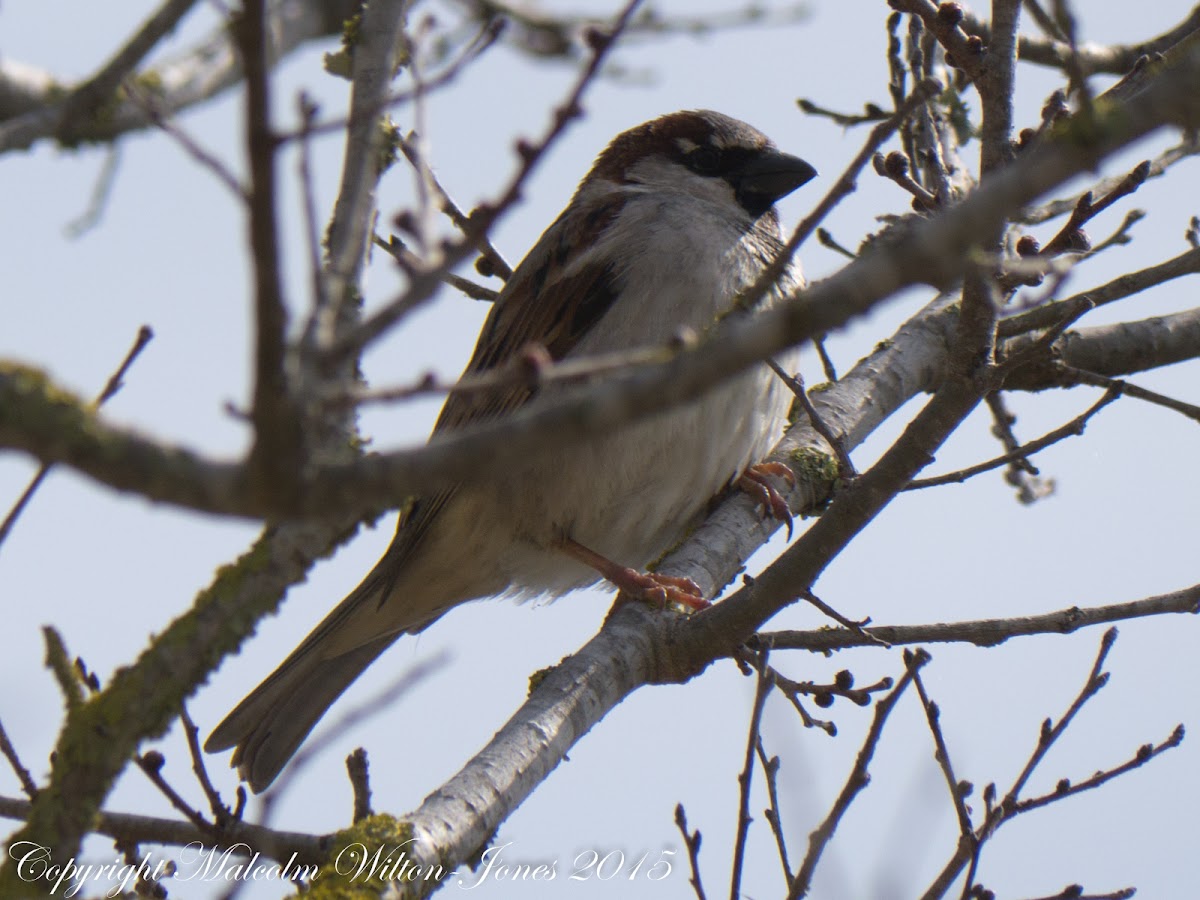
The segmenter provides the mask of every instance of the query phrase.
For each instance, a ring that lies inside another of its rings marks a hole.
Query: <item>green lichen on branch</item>
[[[801,447],[788,454],[787,463],[802,484],[810,486],[814,497],[828,496],[833,489],[839,477],[839,467],[837,459],[833,454],[819,450],[813,447]]]
[[[15,363],[0,361],[0,447],[29,453],[45,464],[64,463],[101,480],[119,490],[128,490],[156,497],[163,482],[192,485],[193,501],[202,500],[210,487],[206,485],[205,466],[195,454],[185,449],[157,444],[126,431],[109,427],[95,412],[91,404],[59,386],[42,371]],[[220,486],[220,490],[237,489],[236,481]]]
[[[376,814],[333,836],[329,855],[316,874],[304,896],[310,900],[372,900],[389,890],[395,891],[388,896],[415,898],[428,895],[452,872],[437,864],[429,865],[414,858],[412,850],[415,838],[412,826],[387,814]]]
[[[105,689],[71,708],[57,743],[49,783],[35,800],[25,827],[12,840],[25,840],[49,847],[59,861],[75,855],[82,837],[89,831],[102,802],[142,741],[162,735],[178,715],[182,702],[204,682],[221,660],[252,634],[259,619],[277,606],[287,587],[302,580],[318,554],[306,552],[280,536],[283,529],[269,528],[239,560],[220,569],[212,584],[198,596],[191,609],[174,620],[130,666],[116,670]],[[31,896],[11,861],[0,871],[0,896],[10,899]],[[332,551],[344,534],[325,534],[324,552]]]
[[[403,138],[400,128],[387,116],[382,116],[380,122],[380,128],[382,135],[375,164],[377,178],[383,175],[398,159]]]
[[[360,32],[363,15],[363,4],[360,3],[357,10],[343,21],[341,31],[341,46],[339,50],[333,53],[326,53],[323,58],[323,65],[326,71],[335,76],[349,80],[352,76],[354,50],[360,39]]]

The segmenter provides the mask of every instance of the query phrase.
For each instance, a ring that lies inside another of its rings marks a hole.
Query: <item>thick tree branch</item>
[[[331,842],[328,836],[282,831],[245,822],[236,822],[224,829],[220,837],[214,837],[212,831],[174,819],[102,811],[97,814],[91,833],[108,836],[120,842],[135,844],[160,844],[182,846],[195,843],[214,848],[219,852],[227,850],[234,856],[248,857],[257,852],[269,858],[285,862],[294,852],[301,863],[314,863],[323,859],[329,850]],[[27,820],[33,810],[30,801],[0,796],[0,817],[19,820]]]
[[[187,53],[135,76],[146,89],[152,89],[160,102],[155,108],[160,116],[179,111],[209,99],[241,83],[242,67],[224,26]],[[53,136],[58,128],[58,99],[63,91],[61,83],[49,74],[18,63],[0,59],[0,123],[0,152],[27,148],[38,140]],[[271,5],[270,26],[276,58],[284,56],[310,41],[340,34],[343,21],[353,14],[357,0],[279,0]],[[104,115],[70,123],[70,141],[106,141],[130,131],[145,129],[154,123],[143,104],[117,97],[111,108],[105,107]],[[163,11],[173,10],[182,0],[164,6]],[[104,98],[114,97],[115,83]],[[122,65],[118,67],[123,75],[128,74]]]
[[[1180,24],[1156,37],[1136,44],[1107,46],[1088,44],[1072,49],[1066,41],[1040,39],[1023,34],[1019,41],[1019,57],[1023,61],[1065,70],[1074,61],[1084,75],[1103,73],[1118,75],[1126,75],[1141,58],[1161,53],[1200,29],[1200,6],[1196,6]],[[963,20],[963,28],[969,33],[977,36],[990,44],[991,28],[988,22],[968,13]]]
[[[1055,358],[1046,358],[1016,369],[1006,376],[1004,386],[1010,390],[1039,390],[1051,387],[1071,387],[1081,383],[1072,370],[1082,370],[1102,376],[1119,377],[1197,358],[1200,354],[1200,307],[1183,312],[1136,321],[1068,331],[1054,344]],[[1005,343],[1005,354],[1010,356],[1024,351],[1036,338],[1019,336]]]
[[[1124,274],[1100,286],[1001,320],[998,329],[1000,337],[1009,337],[1050,327],[1061,319],[1064,310],[1069,310],[1075,304],[1085,300],[1094,308],[1133,296],[1152,287],[1186,275],[1200,273],[1200,249],[1191,249],[1167,261],[1136,271]]]
[[[54,134],[68,143],[88,130],[89,122],[97,113],[102,104],[111,103],[121,83],[140,63],[145,57],[178,23],[195,4],[196,0],[168,0],[96,74],[73,90],[61,101],[31,111],[13,121],[0,125],[0,153],[7,149],[28,147],[37,138]]]
[[[155,637],[133,665],[117,670],[103,690],[83,699],[69,714],[57,740],[49,781],[31,804],[25,826],[9,840],[11,844],[26,840],[49,848],[60,863],[74,855],[82,838],[93,828],[101,803],[143,739],[162,735],[178,715],[182,703],[211,673],[225,656],[235,650],[261,614],[276,607],[286,587],[303,579],[314,560],[330,552],[348,533],[344,523],[286,526],[265,532],[245,556],[221,570],[212,585],[198,596],[194,606]],[[39,886],[22,880],[11,858],[0,867],[0,897],[17,898],[41,896]]]
[[[252,417],[256,438],[247,464],[256,490],[286,496],[295,490],[304,459],[304,434],[285,371],[287,318],[283,294],[278,237],[275,143],[271,128],[271,100],[267,35],[266,0],[246,0],[235,29],[246,79],[245,132],[250,175],[249,210],[249,242],[254,273],[255,351],[255,379]]]
[[[329,354],[334,361],[357,357],[373,341],[382,336],[406,315],[429,300],[441,285],[444,276],[473,252],[480,241],[519,200],[524,185],[549,148],[564,132],[568,124],[582,116],[582,96],[598,76],[601,66],[629,23],[642,0],[628,0],[607,30],[593,28],[586,33],[590,57],[573,84],[565,101],[554,110],[550,126],[540,140],[534,143],[521,140],[516,147],[521,164],[495,201],[482,203],[472,212],[461,240],[453,244],[447,244],[427,268],[415,273],[405,293],[363,322],[357,328],[341,337]]]
[[[319,346],[345,329],[348,317],[358,318],[358,280],[364,262],[377,183],[385,168],[380,162],[387,158],[388,121],[383,114],[392,81],[401,58],[407,5],[403,0],[385,0],[365,6],[358,31],[359,39],[354,48],[352,74],[353,86],[340,186],[328,234],[328,252],[323,296],[328,305],[316,323],[316,338]]]
[[[1061,126],[1059,135],[1026,152],[956,206],[920,225],[891,245],[871,251],[791,302],[746,321],[727,322],[700,346],[682,351],[674,360],[635,371],[597,387],[572,393],[555,404],[529,408],[506,420],[447,435],[428,447],[368,458],[356,464],[316,467],[292,513],[379,504],[398,505],[409,493],[511,470],[534,456],[690,399],[744,368],[787,347],[844,325],[902,288],[920,282],[952,284],[966,269],[973,247],[1013,211],[1161,125],[1200,123],[1200,54],[1190,54],[1150,77],[1140,95],[1100,107],[1092,145],[1070,135],[1070,123]],[[63,462],[118,489],[137,490],[152,498],[215,512],[251,516],[277,513],[243,490],[245,473],[240,466],[213,463],[106,426],[26,371],[9,369],[0,373],[0,446],[27,451],[44,462]]]

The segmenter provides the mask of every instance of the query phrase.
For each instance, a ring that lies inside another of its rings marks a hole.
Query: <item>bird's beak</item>
[[[766,150],[755,157],[738,171],[737,188],[738,198],[747,209],[758,208],[764,211],[778,200],[784,197],[816,176],[817,172],[812,166],[800,158],[774,150]]]

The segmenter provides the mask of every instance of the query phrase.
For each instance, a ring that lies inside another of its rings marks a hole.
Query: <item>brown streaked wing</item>
[[[572,248],[592,246],[620,209],[621,197],[616,197],[585,215],[564,213],[546,232],[511,277],[492,308],[464,374],[477,374],[499,368],[531,345],[543,347],[554,361],[562,360],[611,306],[616,296],[612,266],[593,266],[566,277],[562,274],[571,262]],[[493,419],[521,407],[534,393],[525,385],[514,385],[491,392],[449,395],[434,429],[434,434]],[[553,285],[553,296],[548,296],[544,286]]]
[[[572,248],[593,246],[621,209],[623,197],[617,196],[584,214],[565,211],[545,233],[513,273],[493,305],[464,374],[476,374],[499,368],[531,345],[542,346],[556,362],[564,358],[616,300],[615,274],[610,266],[590,267],[566,277],[562,274],[571,262]],[[449,394],[433,430],[433,435],[500,418],[526,404],[536,391],[528,385],[514,384],[493,391]],[[391,582],[456,488],[451,488],[417,500],[407,515],[401,517],[396,535],[380,566],[387,568],[386,580]],[[546,296],[545,285],[554,285],[553,296]],[[381,604],[390,592],[390,585],[379,598]]]

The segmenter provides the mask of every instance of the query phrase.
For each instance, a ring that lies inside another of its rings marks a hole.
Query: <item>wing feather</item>
[[[609,266],[577,265],[578,248],[594,246],[618,214],[624,200],[616,193],[610,200],[582,213],[564,212],[547,230],[511,276],[492,307],[464,375],[476,375],[502,367],[530,346],[542,347],[555,362],[566,357],[615,302],[617,273]],[[500,418],[524,406],[537,391],[532,385],[515,383],[485,392],[450,393],[433,430],[433,435]],[[389,586],[381,593],[379,602],[383,604],[402,566],[427,531],[431,522],[457,489],[451,488],[417,499],[400,519],[396,536],[380,564]]]

